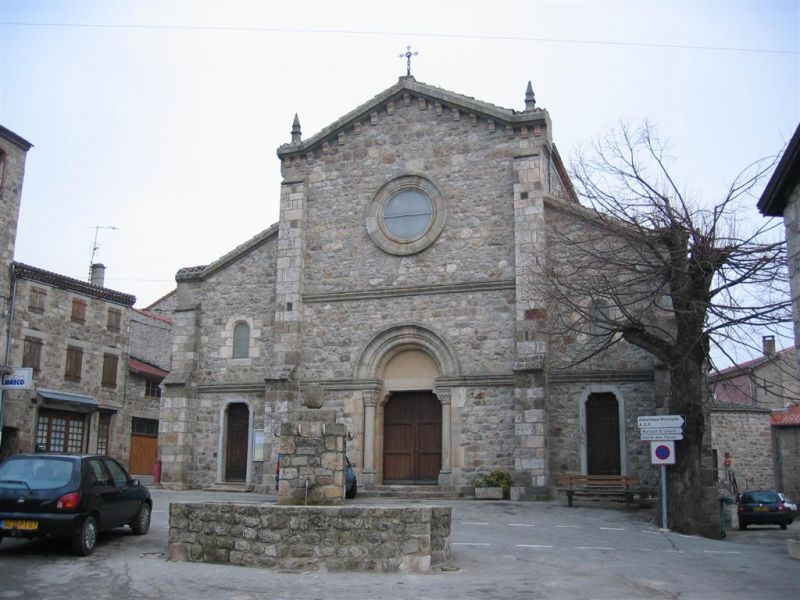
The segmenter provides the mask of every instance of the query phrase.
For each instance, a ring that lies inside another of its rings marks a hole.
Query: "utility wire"
[[[800,50],[791,50],[683,44],[597,40],[520,36],[503,36],[483,34],[470,34],[415,32],[408,31],[402,32],[363,30],[345,30],[298,28],[283,28],[248,26],[205,26],[183,25],[111,24],[35,22],[1,21],[0,25],[20,27],[47,27],[105,29],[198,31],[219,31],[273,33],[393,36],[408,38],[410,36],[429,38],[498,41],[533,42],[610,46],[694,50],[771,54],[800,55]]]

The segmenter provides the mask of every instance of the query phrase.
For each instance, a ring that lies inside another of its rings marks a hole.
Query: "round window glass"
[[[415,240],[427,232],[433,220],[433,204],[430,198],[418,189],[406,189],[395,195],[386,203],[383,213],[383,222],[387,231],[393,236],[402,240]]]

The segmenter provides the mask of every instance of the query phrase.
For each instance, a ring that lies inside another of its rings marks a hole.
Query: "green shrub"
[[[486,487],[501,487],[503,490],[503,495],[506,499],[510,497],[510,489],[512,481],[509,473],[503,470],[495,470],[483,477]]]

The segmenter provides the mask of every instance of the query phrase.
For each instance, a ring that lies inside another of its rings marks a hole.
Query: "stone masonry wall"
[[[550,488],[555,484],[555,475],[569,472],[582,473],[581,449],[586,443],[586,424],[580,421],[580,402],[591,393],[612,392],[624,406],[625,421],[619,425],[624,431],[627,474],[639,477],[643,487],[658,487],[658,470],[650,464],[650,442],[641,442],[637,419],[641,416],[653,414],[653,382],[644,381],[638,382],[618,382],[596,383],[577,382],[552,385],[549,391],[548,408],[550,430],[548,438],[552,474]]]
[[[741,408],[731,408],[727,409],[713,408],[711,414],[711,436],[712,448],[717,450],[718,459],[721,465],[726,453],[730,454],[732,468],[735,472],[740,491],[757,488],[771,489],[775,487],[775,468],[770,415],[767,410]]]
[[[795,502],[800,498],[800,459],[800,426],[789,426],[785,427],[772,427],[775,443],[777,470],[778,479],[776,484],[780,490],[784,492]]]
[[[170,503],[168,556],[170,560],[229,564],[293,570],[406,572],[428,573],[433,565],[442,563],[450,559],[451,507],[393,507],[389,506],[299,507],[257,504],[209,503]]]
[[[307,422],[288,422],[281,425],[280,451],[281,455],[281,468],[278,495],[278,504],[338,505],[344,501],[344,489],[345,441],[346,429],[344,424],[318,421]]]

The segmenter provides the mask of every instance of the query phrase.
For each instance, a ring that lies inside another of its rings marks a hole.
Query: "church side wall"
[[[259,247],[213,274],[201,283],[195,295],[196,301],[200,304],[199,331],[200,339],[196,377],[197,382],[263,381],[265,370],[272,365],[272,357],[274,338],[275,292],[275,238],[271,238]],[[251,341],[248,358],[233,358],[233,333],[236,322],[245,321],[250,328]]]

